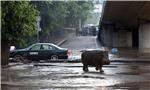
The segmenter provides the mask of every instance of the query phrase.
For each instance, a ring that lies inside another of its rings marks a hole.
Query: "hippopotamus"
[[[108,56],[108,51],[93,50],[91,51],[84,51],[81,56],[81,58],[83,66],[83,71],[88,72],[89,70],[88,71],[88,66],[92,66],[97,67],[94,69],[99,70],[101,71],[99,72],[105,72],[102,70],[102,66],[105,65],[109,65],[110,63]]]

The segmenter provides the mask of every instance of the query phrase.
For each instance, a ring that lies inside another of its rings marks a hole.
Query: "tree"
[[[65,18],[67,14],[65,3],[66,2],[59,1],[61,2],[55,1],[32,1],[32,4],[36,6],[40,13],[41,19],[40,26],[42,30],[40,33],[40,42],[44,42],[51,41],[47,39],[50,39],[53,35],[53,33],[62,27],[63,27],[65,20]]]
[[[24,40],[23,38],[27,36],[33,36],[31,35],[35,34],[36,28],[36,21],[38,14],[38,12],[33,5],[32,5],[27,1],[1,1],[1,15],[2,15],[1,19],[2,23],[1,28],[2,26],[1,33],[1,48],[2,54],[1,52],[2,58],[1,57],[2,63],[2,65],[8,64],[9,52],[9,48],[11,44],[19,43],[20,44],[24,42]]]
[[[42,30],[40,34],[40,41],[43,42],[51,41],[46,39],[50,39],[54,34],[57,34],[54,32],[60,32],[61,29],[62,31],[64,27],[72,27],[77,28],[79,22],[79,18],[81,20],[83,24],[88,17],[90,13],[90,12],[93,8],[93,4],[92,2],[82,1],[37,1],[33,1],[32,4],[35,5],[40,12],[41,20],[41,28]]]
[[[67,22],[70,22],[68,23],[70,24],[66,23],[66,26],[72,26],[77,28],[79,23],[79,18],[81,21],[83,25],[85,21],[87,18],[88,18],[91,13],[90,13],[94,8],[93,3],[90,1],[68,1],[67,4],[68,4],[67,7],[67,11],[69,12],[66,18]]]

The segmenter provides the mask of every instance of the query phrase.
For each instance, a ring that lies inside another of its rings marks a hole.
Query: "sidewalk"
[[[139,49],[126,48],[122,48],[117,51],[119,52],[115,54],[111,54],[110,53],[109,58],[112,62],[150,62],[150,53],[142,53],[137,50]]]
[[[146,58],[136,57],[119,57],[115,55],[110,54],[109,57],[110,61],[113,62],[149,62],[150,64],[150,58]]]
[[[115,54],[109,54],[109,58],[111,62],[149,62],[150,64],[150,53],[142,53],[138,51],[140,50],[133,48],[118,48],[118,52]],[[97,41],[97,45],[100,47],[102,47],[102,45],[99,41],[98,39]],[[109,48],[109,52],[111,49],[113,48]]]
[[[20,65],[23,65],[23,63],[9,63],[8,65],[2,66],[0,67],[3,68],[7,68]]]

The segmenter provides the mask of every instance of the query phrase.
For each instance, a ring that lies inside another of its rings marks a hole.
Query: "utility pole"
[[[37,44],[39,41],[39,33],[41,30],[40,25],[41,17],[39,15],[37,18]]]
[[[79,36],[81,34],[82,30],[81,19],[79,19]]]

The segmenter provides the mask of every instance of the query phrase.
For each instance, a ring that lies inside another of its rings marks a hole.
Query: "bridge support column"
[[[132,46],[132,32],[126,29],[124,30],[119,29],[115,31],[114,29],[110,28],[103,28],[99,34],[100,34],[100,37],[99,37],[101,41],[104,45],[104,46],[109,47],[127,47],[131,48]]]
[[[148,24],[144,24],[140,25],[139,32],[139,51],[142,52],[150,52],[150,23]]]

